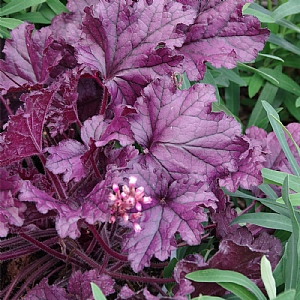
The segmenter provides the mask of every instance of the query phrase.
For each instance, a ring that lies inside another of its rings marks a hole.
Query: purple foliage
[[[181,290],[181,284],[186,284],[187,279],[184,279],[185,275],[191,272],[210,268],[224,270],[230,270],[242,273],[255,282],[258,286],[262,287],[262,282],[260,276],[260,261],[262,256],[266,255],[271,262],[273,270],[278,263],[280,259],[282,248],[280,241],[263,231],[258,237],[253,237],[249,230],[245,227],[240,227],[225,236],[221,241],[219,245],[219,250],[205,263],[202,257],[198,254],[187,257],[183,260],[179,261],[174,271],[174,276]],[[194,297],[200,294],[209,295],[216,295],[220,296],[224,295],[225,290],[215,283],[201,283],[193,282],[192,284],[195,289],[192,294]]]
[[[25,295],[27,284],[31,285],[25,299],[91,299],[90,281],[97,283],[106,295],[134,299],[157,299],[158,293],[169,299],[160,286],[177,280],[173,299],[183,300],[195,288],[179,274],[182,267],[186,274],[190,268],[179,262],[173,279],[148,274],[147,267],[155,266],[158,260],[168,262],[172,251],[183,245],[197,245],[212,232],[207,233],[205,225],[217,226],[217,237],[221,238],[219,251],[207,262],[193,262],[195,266],[216,266],[218,258],[224,262],[223,268],[244,254],[257,259],[275,247],[274,255],[268,254],[273,266],[278,262],[279,246],[268,236],[253,238],[250,232],[243,234],[245,240],[237,241],[230,235],[236,227],[227,229],[232,217],[232,211],[224,212],[229,200],[224,195],[220,187],[234,191],[240,186],[249,190],[262,182],[260,168],[270,161],[266,145],[257,137],[242,134],[240,123],[222,112],[212,112],[212,104],[216,99],[213,87],[197,83],[188,90],[178,90],[173,77],[186,70],[190,79],[200,79],[204,77],[206,61],[217,67],[233,68],[237,62],[251,61],[262,48],[268,36],[267,30],[259,28],[259,21],[251,16],[242,16],[241,10],[245,0],[172,1],[96,0],[69,0],[67,6],[70,12],[56,17],[51,26],[33,32],[33,26],[25,23],[13,31],[4,48],[5,60],[0,61],[0,83],[1,101],[12,102],[5,115],[8,122],[1,128],[0,139],[0,237],[15,235],[19,253],[33,253],[39,248],[55,259],[55,264],[43,267],[42,271],[32,269],[33,273],[20,289],[19,295]],[[245,273],[256,280],[257,268],[244,261]],[[0,294],[7,297],[24,277],[20,276]],[[13,258],[14,244],[5,241],[5,259]],[[117,280],[123,284],[130,281],[136,284],[132,289],[126,286],[122,288]],[[227,244],[231,252],[225,261],[224,248]],[[263,237],[270,242],[264,249]],[[47,236],[49,229],[56,233]],[[139,284],[150,284],[151,289]],[[40,282],[35,288],[31,282]]]

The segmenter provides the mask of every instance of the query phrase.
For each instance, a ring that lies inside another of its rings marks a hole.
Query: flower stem
[[[95,226],[90,224],[86,223],[93,234],[97,240],[99,244],[103,249],[103,250],[116,259],[122,261],[127,262],[128,260],[127,256],[121,254],[111,249],[103,240],[96,229]]]
[[[8,115],[13,115],[13,113],[9,106],[7,102],[1,94],[0,97],[0,98],[4,106],[8,113]]]

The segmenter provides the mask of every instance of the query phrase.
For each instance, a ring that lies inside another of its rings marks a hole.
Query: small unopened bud
[[[135,223],[133,223],[133,227],[135,231],[136,233],[137,231],[137,233],[141,231],[142,229],[139,224]]]
[[[119,192],[119,186],[117,184],[113,184],[113,190],[116,194],[117,193]]]
[[[129,219],[129,215],[126,213],[124,213],[124,215],[122,217],[125,222],[127,222]]]
[[[109,222],[109,223],[113,223],[112,224],[116,221],[116,217],[115,216],[111,216]]]
[[[122,195],[124,193],[128,195],[130,192],[130,190],[128,186],[126,185],[125,184],[122,188],[123,192]]]
[[[132,176],[130,177],[129,178],[129,186],[130,188],[135,187],[136,181],[137,183],[137,178],[133,176]]]
[[[140,201],[144,204],[150,204],[152,202],[152,198],[150,197],[145,197]]]
[[[142,206],[140,202],[137,202],[135,206],[135,208],[139,211],[143,210],[142,209]]]
[[[114,203],[117,199],[116,195],[115,195],[111,193],[109,195],[109,200]]]
[[[136,213],[132,213],[131,216],[131,221],[134,221],[138,219],[142,216],[142,213],[140,212]]]

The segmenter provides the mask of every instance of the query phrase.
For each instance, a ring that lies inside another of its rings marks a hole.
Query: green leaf
[[[233,82],[230,82],[229,86],[226,88],[225,89],[225,93],[226,105],[228,109],[233,113],[231,114],[237,115],[239,114],[240,104],[240,86],[237,84]]]
[[[264,79],[256,73],[251,77],[248,87],[248,93],[250,98],[253,98],[251,97],[255,96],[262,86],[264,81]],[[258,100],[257,103],[259,102]]]
[[[285,61],[280,57],[273,55],[261,53],[258,53],[258,56],[261,56],[273,59],[273,60],[277,60],[283,62]]]
[[[198,295],[200,296],[190,299],[193,300],[221,300],[219,299],[223,300],[223,298],[214,296]]]
[[[270,213],[258,212],[256,213],[249,213],[239,216],[232,221],[231,224],[244,223],[248,223],[253,224],[267,228],[276,229],[280,229],[292,232],[292,228],[291,221],[288,217],[275,213]]]
[[[271,33],[269,37],[268,42],[269,42],[282,48],[294,53],[298,55],[300,55],[300,48],[291,43],[287,41],[283,38],[279,36],[272,33]],[[298,29],[299,31],[299,28]]]
[[[286,98],[285,96],[284,103],[287,108],[289,112],[293,117],[297,119],[298,122],[300,122],[300,107],[297,107],[296,105],[296,101],[297,97],[289,93],[287,93],[287,97]],[[299,98],[300,100],[300,97],[298,97]]]
[[[248,122],[247,127],[253,126],[257,126],[261,120],[267,116],[267,114],[262,105],[262,100],[264,100],[271,104],[273,104],[275,100],[275,99],[278,89],[276,86],[267,82],[264,86],[256,103],[253,109]],[[257,74],[254,74],[257,76],[263,80],[261,76]],[[250,84],[249,87],[250,89]]]
[[[17,27],[18,26],[23,23],[23,22],[17,19],[13,18],[1,18],[0,16],[0,26],[1,26],[5,27],[9,29],[13,29]]]
[[[272,272],[272,268],[269,260],[267,259],[265,255],[264,255],[261,260],[261,277],[265,287],[270,300],[272,300],[276,298],[276,286],[274,278]]]
[[[244,287],[235,283],[228,282],[224,282],[222,283],[218,283],[220,286],[236,295],[237,296],[241,299],[246,300],[255,300],[257,299],[255,295],[254,295]]]
[[[58,15],[62,13],[63,12],[68,12],[67,8],[58,0],[46,0],[46,1],[48,5],[53,11],[56,15]]]
[[[284,256],[283,265],[283,272],[285,280],[285,290],[296,289],[299,283],[299,278],[300,256],[300,227],[297,219],[295,215],[295,212],[290,202],[289,195],[289,175],[287,175],[283,182],[282,193],[282,197],[289,211],[292,224],[293,231],[291,236],[289,240],[286,245]]]
[[[45,6],[43,6],[39,11],[42,15],[42,16],[50,21],[57,15],[52,11],[54,10],[50,9],[47,5]]]
[[[264,179],[264,183],[273,184],[277,185],[282,186],[287,173],[273,170],[265,168],[263,168],[262,171],[262,175]],[[298,192],[300,193],[300,184],[299,186],[300,177],[293,175],[289,175],[289,186],[293,191]]]
[[[294,194],[290,194],[289,197],[290,201],[292,206],[300,206],[300,193],[296,193]],[[277,199],[277,202],[280,203],[285,203],[282,197],[281,197]]]
[[[263,294],[257,286],[249,279],[245,276],[237,272],[233,271],[226,270],[210,269],[200,270],[187,274],[185,278],[198,282],[207,282],[224,283],[228,282],[237,284],[242,286],[246,288],[250,291],[256,296],[258,300],[267,300]]]
[[[273,76],[269,74],[265,73],[260,69],[257,69],[248,65],[242,63],[238,63],[239,68],[241,68],[247,71],[252,71],[253,73],[257,73],[272,83],[277,84],[275,85],[279,84],[279,81]]]
[[[280,126],[279,116],[272,106],[265,101],[261,101],[264,107],[267,112],[267,114],[273,129],[280,144],[292,168],[295,174],[295,175],[299,176],[300,174],[300,168],[288,145],[284,135],[284,132],[281,125]]]
[[[291,290],[289,290],[284,292],[277,296],[274,300],[296,300],[295,295],[296,295],[296,291],[293,289]]]
[[[276,9],[272,12],[271,17],[275,19],[276,21],[281,19],[287,16],[299,13],[300,11],[300,4],[299,0],[289,0],[289,1],[281,5]]]
[[[10,34],[7,28],[6,27],[0,26],[0,38],[10,38]]]
[[[245,81],[239,76],[238,71],[237,69],[227,69],[223,67],[218,69],[217,69],[220,73],[221,74],[228,79],[228,80],[237,84],[240,86],[245,86],[247,85]]]
[[[41,24],[51,24],[51,20],[48,19],[43,16],[40,11],[36,11],[38,12],[28,12],[24,14],[15,14],[14,16],[19,19],[25,21],[27,21],[34,24],[38,23]]]
[[[252,7],[254,6],[250,6],[250,3],[246,3],[248,4],[245,4],[242,10],[243,15],[250,15],[254,16],[258,18],[260,22],[269,23],[274,23],[275,21],[275,19],[271,16],[261,11],[254,8]]]
[[[258,186],[258,187],[262,192],[266,194],[268,198],[276,200],[277,199],[277,195],[275,191],[267,184],[264,183]]]
[[[99,287],[95,284],[96,283],[91,282],[91,286],[93,297],[94,295],[95,300],[106,300],[106,298]]]
[[[260,75],[264,78],[280,88],[292,93],[297,96],[300,96],[300,86],[293,80],[288,76],[284,74],[279,70],[277,69],[273,69],[262,67],[258,69],[261,71]],[[269,77],[271,76],[277,80],[277,82],[273,82],[275,81]]]
[[[0,9],[0,16],[6,16],[10,14],[15,13],[30,7],[33,6],[38,5],[45,2],[47,0],[14,0],[12,1]]]

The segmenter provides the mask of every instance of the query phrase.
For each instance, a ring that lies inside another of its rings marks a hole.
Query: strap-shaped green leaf
[[[95,283],[91,282],[91,286],[94,299],[97,300],[105,300],[107,299],[104,295],[101,290]]]
[[[248,213],[240,216],[234,219],[231,223],[231,224],[242,223],[248,223],[253,224],[267,228],[275,229],[279,229],[287,231],[292,232],[292,228],[291,221],[288,217],[275,213],[269,213],[259,212],[257,213]]]
[[[270,104],[265,101],[261,101],[266,111],[271,124],[275,134],[293,170],[295,174],[295,175],[300,176],[300,168],[298,164],[289,147],[285,138],[284,131],[279,123],[279,116],[275,110]]]
[[[289,195],[289,175],[287,175],[284,181],[282,189],[282,197],[289,211],[292,225],[292,234],[286,245],[285,250],[283,262],[283,272],[285,279],[285,290],[296,289],[299,283],[300,254],[300,227],[297,219],[295,215],[295,212],[290,202]]]
[[[38,5],[46,1],[47,0],[12,0],[11,2],[4,6],[0,9],[0,16],[4,16],[21,11],[22,10],[28,8],[32,6]]]
[[[261,260],[261,277],[265,287],[270,300],[272,300],[276,298],[276,286],[274,278],[272,273],[272,269],[270,261],[267,259],[265,255],[264,255]]]
[[[198,282],[205,282],[226,283],[232,283],[240,285],[246,288],[254,294],[258,300],[266,300],[266,298],[261,291],[250,279],[243,275],[237,272],[233,271],[226,270],[210,269],[200,270],[187,274],[185,278]]]

